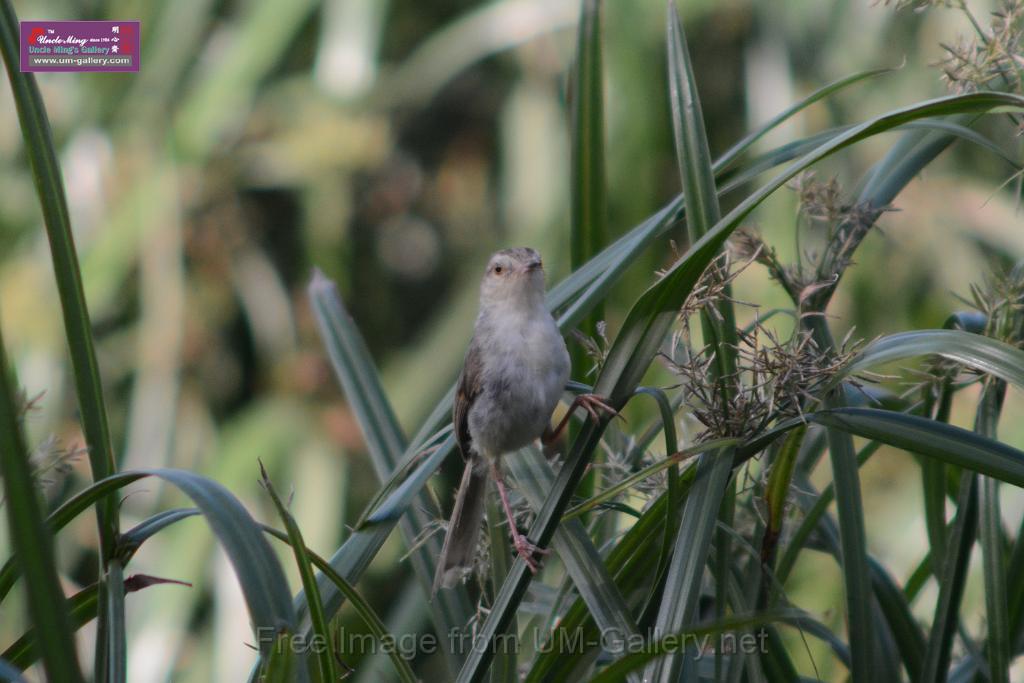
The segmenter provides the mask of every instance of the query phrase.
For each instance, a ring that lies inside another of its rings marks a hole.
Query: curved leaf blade
[[[919,356],[936,354],[964,364],[999,378],[1024,389],[1024,351],[996,339],[960,330],[944,329],[920,330],[888,335],[875,340],[862,349],[841,372],[843,378],[875,366]]]
[[[971,431],[925,418],[872,408],[842,408],[817,412],[807,417],[814,422],[930,457],[1001,480],[1019,487],[1024,487],[1024,452],[997,441],[979,435]]]
[[[300,528],[274,488],[265,467],[260,462],[261,484],[270,496],[279,516],[284,523],[307,600],[314,637],[318,638],[320,642],[329,644],[333,642],[329,628],[329,621],[325,616],[320,596]],[[319,681],[337,681],[337,673],[335,665],[333,647],[313,648],[319,670]]]
[[[44,524],[39,494],[32,472],[19,418],[20,407],[17,401],[13,373],[9,367],[0,335],[0,467],[5,503],[5,515],[17,563],[25,576],[26,599],[29,615],[39,637],[38,646],[48,679],[73,683],[83,681],[82,673],[77,659],[71,621],[58,577],[52,533]]]

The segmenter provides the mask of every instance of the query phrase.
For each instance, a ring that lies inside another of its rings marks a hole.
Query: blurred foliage
[[[282,490],[296,490],[292,511],[310,547],[326,553],[377,488],[359,433],[328,368],[303,291],[313,265],[335,279],[379,366],[402,425],[417,426],[456,375],[474,315],[479,266],[494,248],[523,243],[541,249],[552,281],[568,273],[569,161],[567,82],[579,2],[566,0],[437,1],[385,0],[177,0],[173,2],[24,0],[13,4],[21,18],[142,20],[142,71],[137,74],[47,74],[39,79],[59,149],[106,391],[115,451],[123,468],[171,466],[193,469],[225,484],[262,520],[275,518],[257,483],[256,457],[261,458]],[[868,2],[684,2],[682,6],[713,155],[823,83],[867,67],[903,66],[811,109],[758,143],[760,149],[946,92],[937,64],[949,55],[941,48],[973,30],[957,11],[900,12]],[[1024,251],[1014,185],[1005,162],[972,145],[957,145],[906,191],[863,247],[832,307],[838,338],[854,327],[859,338],[913,327],[938,327],[990,261],[1014,262]],[[149,542],[136,559],[140,571],[192,582],[195,587],[159,586],[129,597],[129,680],[242,680],[249,668],[248,627],[233,578],[206,530],[188,520]],[[0,306],[7,344],[28,395],[44,392],[26,421],[32,445],[54,437],[67,449],[82,443],[51,269],[10,93],[4,87],[0,105]],[[664,2],[612,0],[604,4],[608,231],[613,239],[675,195],[678,185],[663,54]],[[916,492],[904,494],[900,460],[876,458],[863,472],[872,550],[903,570],[927,547],[923,527],[885,528],[890,512],[917,509]],[[361,582],[364,593],[395,631],[413,631],[427,623],[394,538]],[[64,581],[77,589],[96,580],[95,543],[90,520],[78,519],[58,551]],[[754,215],[764,238],[790,262],[798,197],[781,192]],[[824,612],[842,598],[832,563],[800,564],[791,583],[808,608]],[[671,254],[659,248],[640,259],[604,307],[611,329]],[[818,176],[851,183],[886,147],[876,139],[822,165]],[[150,481],[134,488],[121,507],[127,519],[142,519],[182,498]],[[770,308],[787,300],[762,270],[751,268],[734,281],[734,296]],[[1023,444],[1022,402],[1010,391],[1002,440]],[[79,487],[86,462],[79,457],[71,474],[47,488],[52,503]],[[23,630],[9,605],[0,619],[0,638],[9,643]],[[994,116],[979,129],[1006,139],[1014,124]],[[354,664],[366,681],[384,661]],[[1019,516],[1022,502],[1015,491],[1004,513]],[[986,17],[993,4],[972,1],[976,17]],[[979,605],[980,587],[970,584],[967,601]],[[350,630],[363,628],[346,606]]]

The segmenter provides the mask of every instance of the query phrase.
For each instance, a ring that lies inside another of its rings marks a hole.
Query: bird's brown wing
[[[474,338],[467,351],[462,372],[460,376],[453,407],[453,423],[458,445],[464,459],[468,460],[472,457],[471,448],[471,439],[468,422],[469,413],[474,401],[479,394],[482,386],[482,355],[479,346]]]

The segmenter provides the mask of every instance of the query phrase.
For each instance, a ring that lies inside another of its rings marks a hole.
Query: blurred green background
[[[141,19],[142,67],[138,74],[45,74],[38,77],[61,158],[118,456],[124,468],[171,466],[196,470],[226,484],[264,522],[275,518],[257,483],[257,457],[266,463],[281,490],[294,490],[293,510],[309,545],[328,556],[377,486],[358,432],[329,368],[305,300],[305,285],[314,265],[336,280],[376,359],[402,424],[414,428],[456,376],[475,313],[477,280],[490,251],[524,243],[542,250],[551,282],[569,271],[567,80],[580,4],[575,0],[501,0],[489,3],[449,0],[175,0],[171,2],[15,1],[20,19]],[[865,0],[701,1],[681,3],[714,154],[819,86],[864,68],[903,66],[809,110],[762,141],[760,149],[947,92],[936,64],[946,43],[971,29],[954,11],[904,12]],[[942,324],[949,312],[966,307],[956,297],[995,263],[1024,256],[1024,234],[1008,166],[989,152],[958,143],[905,192],[863,246],[831,309],[838,338],[853,326],[857,337]],[[195,587],[157,586],[128,598],[131,681],[242,681],[253,661],[245,607],[225,559],[200,520],[194,518],[153,539],[140,551],[132,570],[192,582]],[[27,421],[33,445],[55,435],[66,448],[82,443],[50,259],[10,91],[0,91],[0,321],[27,395],[43,394]],[[609,230],[614,239],[679,192],[665,87],[662,0],[610,0],[604,4]],[[875,458],[863,471],[870,549],[904,577],[926,547],[918,482],[904,476],[907,455]],[[360,587],[397,633],[428,627],[426,615],[397,535],[372,565]],[[832,562],[803,561],[790,587],[792,597],[830,623],[841,622],[841,584]],[[69,589],[95,580],[95,528],[85,515],[60,537],[59,557]],[[794,255],[795,193],[782,191],[766,203],[753,222],[786,259]],[[628,305],[671,256],[663,243],[629,272],[604,310],[613,335]],[[892,137],[857,146],[818,171],[850,184],[886,151]],[[121,509],[129,522],[184,500],[149,480],[132,488]],[[752,266],[737,281],[735,296],[768,309],[787,301],[760,268]],[[1024,405],[1011,389],[1000,438],[1024,447]],[[46,489],[52,502],[81,487],[88,465],[83,457]],[[6,646],[25,625],[16,600],[0,614],[0,637]],[[1011,126],[992,116],[979,129],[1005,141]],[[1004,512],[1018,520],[1022,509],[1019,491],[1005,491]],[[375,663],[354,661],[361,680],[376,680]],[[980,573],[973,572],[967,602],[980,601]],[[970,2],[976,16],[986,17],[996,3]],[[915,606],[927,614],[935,594],[926,592]],[[84,662],[91,656],[90,638],[79,638]]]

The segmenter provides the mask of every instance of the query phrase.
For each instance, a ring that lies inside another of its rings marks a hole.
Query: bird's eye
[[[494,273],[500,275],[503,271],[504,270],[502,266],[499,265],[494,267]]]

